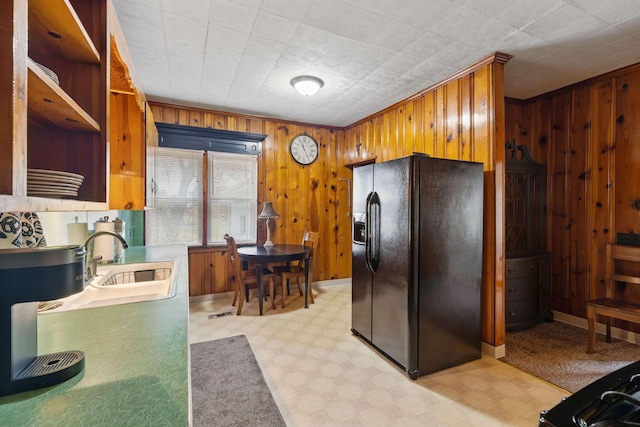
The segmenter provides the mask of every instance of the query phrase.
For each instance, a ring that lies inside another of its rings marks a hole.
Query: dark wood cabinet
[[[520,329],[532,326],[543,320],[551,321],[553,317],[550,307],[551,292],[550,288],[551,276],[551,254],[545,251],[546,185],[546,166],[533,160],[526,146],[519,146],[512,143],[507,144],[505,215],[506,233],[505,243],[507,256],[505,276],[506,282],[505,309],[505,323],[507,329]]]
[[[505,297],[506,307],[505,322],[508,329],[520,329],[532,326],[543,320],[551,321],[553,317],[550,308],[550,273],[551,253],[542,253],[528,257],[508,258],[506,262],[506,293]]]

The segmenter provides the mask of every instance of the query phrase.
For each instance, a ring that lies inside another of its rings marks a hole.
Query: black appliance
[[[416,154],[385,162],[356,167],[353,174],[352,307],[352,332],[363,339],[406,371],[412,379],[476,359],[481,357],[481,292],[483,225],[483,165],[479,163],[432,158],[424,154]]]
[[[37,342],[37,302],[63,298],[83,290],[85,269],[86,251],[83,245],[9,249],[0,249],[0,396],[4,396],[56,385],[78,374],[85,368],[84,352],[75,350],[42,355],[38,355]]]
[[[640,426],[640,360],[617,370],[586,386],[570,396],[564,399],[552,409],[540,412],[539,427],[607,427]]]

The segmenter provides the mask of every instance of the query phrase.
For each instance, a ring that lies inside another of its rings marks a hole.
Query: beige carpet
[[[506,357],[499,359],[506,363],[519,368],[570,392],[574,392],[605,375],[630,363],[640,360],[640,346],[623,341],[612,339],[612,343],[606,343],[605,336],[597,334],[594,353],[586,354],[586,347],[588,335],[587,330],[556,321],[550,323],[543,322],[531,328],[521,331],[507,332],[506,341]]]

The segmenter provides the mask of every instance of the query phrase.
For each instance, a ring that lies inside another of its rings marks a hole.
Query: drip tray
[[[85,356],[84,352],[75,350],[48,354],[34,357],[22,371],[13,378],[8,381],[0,381],[0,396],[8,395],[54,386],[67,380],[82,372],[85,366]]]
[[[30,364],[14,378],[14,381],[29,378],[47,375],[68,369],[84,359],[84,352],[75,350],[71,351],[68,351],[43,355],[34,358]]]

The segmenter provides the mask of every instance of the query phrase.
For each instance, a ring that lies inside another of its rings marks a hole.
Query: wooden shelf
[[[0,106],[10,132],[5,132],[1,145],[5,154],[0,180],[0,203],[6,211],[63,211],[104,210],[108,209],[109,140],[106,134],[108,117],[109,59],[107,1],[65,0],[24,0],[15,3],[0,20],[4,27],[0,45],[3,54],[9,55],[8,64],[0,73],[1,85],[12,92]],[[78,173],[84,176],[83,184],[75,198],[39,197],[27,195],[27,168],[46,169]],[[45,66],[57,74],[46,72]]]
[[[352,169],[355,167],[361,166],[369,164],[375,163],[377,156],[366,158],[353,160],[345,164],[344,166],[350,169]]]
[[[101,59],[99,53],[75,11],[67,0],[29,0],[29,50],[48,56],[53,56],[73,61],[89,63],[100,64]]]
[[[38,66],[33,60],[28,59],[28,109],[37,116],[36,122],[45,119],[47,123],[41,123],[41,125],[53,125],[61,129],[75,131],[81,131],[100,132],[100,124],[87,113],[47,75]]]

